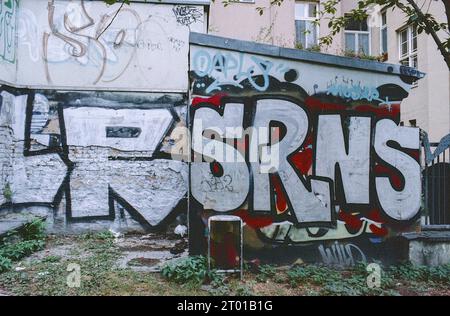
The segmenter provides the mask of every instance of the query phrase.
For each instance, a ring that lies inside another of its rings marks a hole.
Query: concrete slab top
[[[433,242],[450,242],[450,229],[446,230],[432,231],[423,231],[419,233],[405,233],[401,236],[409,240],[417,240]]]
[[[391,64],[361,59],[346,57],[304,50],[288,48],[248,41],[241,40],[200,33],[190,32],[190,44],[209,47],[237,51],[246,53],[250,53],[268,56],[322,64],[339,67],[350,68],[371,72],[386,73],[403,77],[407,77],[415,79],[422,79],[426,74],[416,69],[397,64]]]

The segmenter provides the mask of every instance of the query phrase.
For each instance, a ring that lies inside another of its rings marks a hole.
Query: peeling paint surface
[[[138,96],[131,94],[128,99],[122,94],[115,95],[91,93],[90,97],[69,92],[37,91],[29,90],[26,95],[23,90],[8,89],[1,92],[2,102],[0,119],[1,145],[0,165],[2,169],[0,200],[3,209],[46,206],[57,230],[62,220],[66,230],[79,230],[79,224],[84,223],[85,228],[118,227],[122,230],[142,228],[148,230],[166,225],[174,220],[175,216],[186,211],[186,198],[188,183],[188,166],[185,162],[172,160],[169,154],[171,146],[165,142],[170,139],[173,128],[182,121],[178,114],[184,112],[181,98],[169,95],[165,96],[141,95],[146,103],[138,108],[120,108],[121,104],[132,103]],[[140,129],[140,133],[131,137],[107,137],[107,127],[127,126]],[[103,107],[88,107],[85,102],[92,102]],[[178,98],[177,105],[169,102]]]

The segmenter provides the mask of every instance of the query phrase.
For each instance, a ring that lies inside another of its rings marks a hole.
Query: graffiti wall
[[[259,53],[245,53],[246,49],[253,52],[259,47],[241,43],[225,45],[227,49],[210,46],[205,36],[191,45],[191,79],[190,124],[192,140],[192,149],[190,209],[191,251],[200,254],[205,248],[205,230],[208,218],[212,215],[230,214],[240,216],[245,224],[244,233],[245,252],[248,257],[256,256],[281,261],[310,261],[341,264],[353,264],[358,261],[393,260],[400,255],[396,237],[402,232],[416,229],[421,207],[421,182],[419,158],[420,139],[419,129],[399,126],[401,101],[408,96],[411,77],[401,75],[408,69],[400,68],[395,76],[393,68],[380,72],[331,65],[326,56],[314,55],[324,61],[311,62],[291,50],[276,51],[287,58],[278,58],[271,47]]]
[[[128,91],[132,90],[185,92],[188,82],[187,78],[188,66],[186,58],[189,47],[188,40],[190,31],[203,32],[205,20],[203,6],[151,4],[147,3],[134,3],[125,6],[119,11],[120,3],[108,7],[103,1],[92,1],[38,0],[28,1],[22,0],[18,19],[18,81],[22,85],[41,87],[45,86],[60,87],[81,87],[85,89],[94,89],[111,88]]]
[[[0,3],[0,79],[6,81],[14,83],[16,75],[16,46],[16,31],[17,15],[19,3],[19,0],[1,0]]]
[[[393,259],[399,256],[397,235],[417,228],[421,207],[420,135],[418,129],[400,126],[400,106],[414,80],[421,77],[416,70],[399,66],[351,61],[328,56],[199,35],[206,23],[203,6],[134,3],[119,10],[119,5],[107,6],[101,1],[22,0],[18,11],[18,1],[2,0],[0,15],[0,80],[11,83],[0,85],[0,211],[30,211],[45,214],[54,230],[71,231],[111,227],[123,230],[155,230],[164,227],[189,208],[190,249],[192,254],[205,252],[208,218],[213,215],[237,215],[244,221],[245,256],[292,262],[296,260],[352,265],[358,261]],[[4,28],[7,15],[15,24],[18,41],[7,49],[8,38],[6,30],[13,31],[11,22]],[[9,77],[3,65],[9,65],[18,72]]]
[[[73,92],[22,90],[3,87],[1,92],[0,139],[0,157],[1,179],[0,205],[3,210],[37,210],[45,213],[54,222],[54,229],[69,230],[81,227],[92,229],[96,227],[116,227],[124,230],[142,228],[149,230],[162,226],[186,209],[187,178],[188,168],[182,161],[173,161],[169,154],[171,147],[171,135],[176,126],[185,126],[186,101],[181,95],[136,93]]]

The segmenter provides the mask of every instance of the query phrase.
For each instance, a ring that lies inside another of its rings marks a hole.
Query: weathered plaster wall
[[[16,29],[19,7],[19,0],[1,0],[0,3],[0,82],[16,82],[17,50],[17,46],[16,42],[17,34]]]
[[[450,246],[448,241],[435,242],[429,242],[417,240],[409,241],[409,261],[414,264],[419,265],[434,266],[445,265],[450,262]]]
[[[115,18],[114,22],[108,27],[120,5],[106,6],[103,1],[22,0],[18,20],[18,82],[22,85],[41,87],[45,86],[60,87],[79,87],[83,89],[101,89],[159,91],[170,91],[185,92],[188,83],[186,75],[188,68],[185,57],[188,53],[189,30],[202,32],[204,27],[204,6],[174,5],[143,3],[133,3],[124,7]]]
[[[401,101],[408,96],[410,82],[404,77],[394,74],[394,67],[383,73],[370,72],[367,65],[358,70],[311,62],[309,58],[321,56],[284,49],[274,51],[272,47],[263,48],[247,43],[209,39],[199,36],[197,44],[191,45],[191,57],[192,98],[190,103],[193,161],[191,165],[191,188],[190,221],[192,252],[203,252],[206,246],[205,239],[200,238],[210,216],[224,213],[240,216],[244,222],[244,240],[247,256],[289,261],[298,260],[342,264],[353,264],[357,261],[385,260],[392,261],[398,257],[397,237],[402,232],[416,229],[421,207],[421,181],[419,160],[419,129],[399,126]],[[244,46],[255,54],[238,51]],[[331,58],[323,55],[322,60]],[[401,67],[400,72],[408,71]]]
[[[1,96],[2,100],[2,105],[0,108],[0,176],[0,185],[2,189],[0,192],[0,204],[6,203],[8,198],[8,194],[7,190],[10,185],[12,174],[12,165],[13,145],[11,124],[9,112],[11,108],[10,106],[3,106],[4,103],[10,102],[10,98],[8,101],[8,95],[2,92]],[[8,113],[6,112],[8,109]]]
[[[0,127],[4,136],[1,141],[3,150],[1,158],[2,172],[2,180],[1,184],[2,198],[1,205],[16,204],[26,204],[31,202],[36,204],[51,203],[54,197],[57,193],[59,187],[63,181],[66,168],[63,162],[57,154],[50,154],[43,157],[25,155],[25,148],[27,95],[19,95],[16,96],[8,91],[3,90],[1,94],[2,96],[2,103],[0,117]]]
[[[134,2],[118,11],[121,3],[110,6],[101,1],[66,0],[9,0],[1,0],[0,5],[0,85],[1,96],[0,103],[0,211],[29,211],[47,215],[54,230],[71,231],[115,227],[123,230],[156,229],[172,222],[176,215],[187,210],[187,164],[173,159],[170,152],[174,142],[171,135],[174,130],[185,125],[188,85],[189,31],[203,32],[207,21],[203,5]]]
[[[175,215],[186,210],[187,176],[187,165],[180,161],[174,161],[169,154],[171,150],[171,134],[175,127],[184,125],[185,101],[181,95],[159,95],[144,93],[64,92],[44,90],[40,91],[9,89],[2,91],[0,123],[2,134],[0,164],[2,170],[0,204],[4,211],[36,208],[40,213],[45,206],[51,219],[59,223],[53,228],[68,231],[80,227],[73,224],[85,223],[84,228],[101,227],[119,227],[123,230],[142,228],[147,230],[163,226]]]

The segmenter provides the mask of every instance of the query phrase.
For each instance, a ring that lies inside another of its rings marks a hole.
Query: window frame
[[[359,45],[359,34],[368,35],[368,52],[364,54],[370,56],[372,52],[372,36],[371,29],[368,24],[367,25],[367,31],[363,31],[349,30],[344,29],[344,45],[345,49],[347,45],[345,38],[346,34],[351,34],[355,35],[355,46],[356,50],[352,51],[356,54],[360,54]],[[367,23],[367,19],[366,18],[366,23]]]
[[[398,51],[399,63],[403,65],[403,61],[408,61],[407,67],[418,68],[414,66],[414,57],[417,61],[417,67],[418,65],[418,40],[417,25],[411,24],[401,28],[397,31],[398,41]],[[402,54],[402,35],[406,30],[406,34],[407,52],[404,54]],[[416,49],[413,48],[414,38],[413,33],[415,28]]]
[[[316,21],[319,17],[319,2],[315,1],[295,1],[294,13],[294,17],[295,21],[303,21],[312,22]],[[302,17],[298,18],[296,13],[297,9],[297,4],[305,4],[303,15]],[[308,5],[309,5],[311,4],[315,5],[316,15],[315,17],[309,17],[308,14]],[[318,25],[316,25],[316,41],[313,45],[319,45],[319,43],[320,29]],[[307,32],[304,33],[305,37],[305,41],[306,47],[302,47],[305,49],[311,48],[312,47],[308,47],[308,36],[311,34]],[[297,32],[297,27],[295,27],[296,31]]]
[[[389,49],[388,45],[389,39],[388,41],[389,36],[388,32],[387,15],[387,11],[382,11],[381,14],[381,18],[380,37],[380,53],[383,54],[387,54]],[[386,51],[384,51],[383,46],[383,33],[384,29],[386,32]],[[383,20],[383,16],[385,17],[386,21],[384,24]]]

